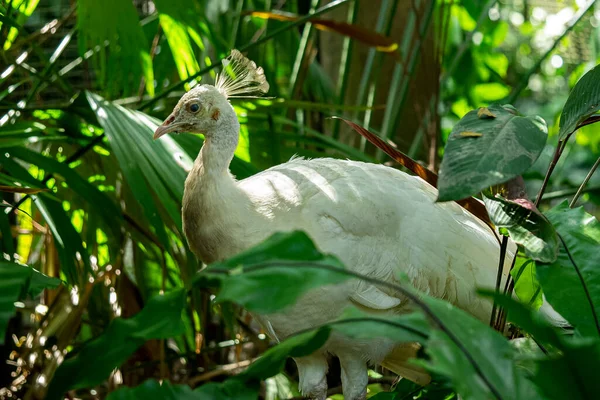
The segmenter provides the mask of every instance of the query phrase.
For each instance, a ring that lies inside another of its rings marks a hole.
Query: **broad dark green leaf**
[[[600,392],[600,380],[597,373],[600,369],[600,342],[595,340],[575,346],[564,352],[564,356],[538,361],[537,370],[533,380],[538,386],[543,394],[549,399],[561,400],[565,399],[584,400],[596,398]]]
[[[185,292],[183,288],[169,293],[152,297],[141,311],[130,319],[115,318],[101,335],[87,343],[73,357],[68,357],[58,368],[48,388],[47,399],[59,399],[68,390],[93,386],[98,384],[108,377],[112,370],[127,360],[132,353],[146,341],[152,339],[165,339],[182,334],[185,330],[182,318],[182,314],[185,304]]]
[[[546,142],[547,130],[544,120],[538,117],[521,117],[512,106],[491,105],[486,109],[489,115],[476,110],[471,111],[460,120],[449,136],[439,174],[438,188],[439,192],[438,201],[460,200],[476,194],[487,187],[505,182],[527,170],[539,156]]]
[[[570,134],[576,130],[578,125],[589,117],[600,110],[600,66],[598,65],[583,76],[577,83],[571,92],[563,109],[560,120],[559,138],[564,139]]]
[[[512,200],[507,200],[498,195],[493,197],[485,195],[484,200],[491,221],[499,228],[506,228],[510,234],[513,241],[522,245],[527,255],[533,259],[545,262],[552,262],[556,259],[558,252],[558,239],[553,226],[537,209],[534,204],[524,199]]]
[[[0,345],[4,344],[5,334],[8,322],[14,314],[15,310],[14,302],[22,299],[28,295],[37,296],[44,288],[55,288],[60,284],[60,280],[56,278],[51,278],[28,266],[18,264],[6,261],[0,261]]]
[[[547,212],[546,215],[564,241],[565,246],[561,245],[558,259],[550,264],[537,264],[537,274],[545,295],[550,304],[584,336],[600,336],[600,268],[600,224],[595,217],[585,212],[583,207],[570,209],[566,201]]]
[[[363,312],[356,308],[348,308],[339,319],[330,325],[333,330],[338,331],[344,335],[358,339],[368,339],[374,337],[385,337],[393,339],[399,342],[424,342],[428,337],[430,330],[430,325],[428,321],[422,313],[418,311],[402,315],[374,315]]]
[[[173,400],[205,400],[206,398],[199,393],[195,393],[188,385],[175,385],[166,380],[161,383],[153,379],[149,379],[140,385],[134,388],[124,387],[108,394],[107,400],[129,400],[150,399]]]
[[[251,311],[261,313],[275,312],[294,303],[298,297],[313,288],[326,285],[336,284],[348,279],[348,275],[334,271],[344,269],[343,264],[333,256],[321,254],[304,232],[295,231],[290,233],[276,233],[260,244],[226,261],[213,264],[195,276],[194,281],[196,286],[217,286],[221,288],[216,301],[230,301],[241,305]]]
[[[453,382],[453,386],[464,399],[486,399],[499,397],[505,399],[524,399],[537,398],[536,389],[531,383],[515,365],[513,361],[514,351],[506,339],[487,325],[444,301],[426,296],[420,296],[431,311],[442,323],[445,327],[445,331],[433,329],[425,348],[432,360],[424,365],[432,371],[450,378]]]

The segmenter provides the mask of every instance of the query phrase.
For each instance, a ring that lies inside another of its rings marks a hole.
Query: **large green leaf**
[[[160,382],[153,379],[149,379],[140,385],[134,388],[124,387],[109,394],[106,400],[129,400],[150,399],[173,400],[194,400],[192,399],[202,400],[207,399],[199,393],[194,393],[190,387],[186,385],[173,385],[167,380]]]
[[[533,259],[544,262],[552,262],[556,259],[558,252],[558,239],[553,226],[537,209],[534,204],[524,199],[512,200],[514,201],[504,199],[499,194],[493,197],[489,196],[484,196],[484,201],[491,220],[498,228],[503,228],[507,229],[513,241],[523,246],[526,254]]]
[[[537,370],[533,380],[549,399],[571,399],[584,400],[596,398],[600,390],[600,381],[597,376],[600,368],[600,341],[587,341],[571,348],[565,352],[563,356],[539,361],[537,365]]]
[[[564,243],[560,248],[558,259],[550,264],[537,264],[537,271],[538,277],[546,297],[550,304],[582,334],[588,336],[600,336],[600,268],[600,224],[595,217],[585,212],[583,208],[570,209],[565,201],[546,213],[547,218],[552,222]]]
[[[0,261],[0,345],[4,344],[5,334],[8,322],[14,314],[15,309],[14,302],[22,299],[29,295],[35,296],[41,292],[44,288],[56,288],[60,283],[60,279],[49,277],[30,267],[6,261]]]
[[[216,301],[230,301],[241,305],[251,311],[262,313],[275,312],[294,303],[299,296],[312,288],[341,282],[348,278],[346,274],[335,272],[337,270],[344,271],[343,264],[335,257],[321,254],[306,234],[299,231],[288,233],[277,233],[255,247],[223,262],[212,264],[194,277],[194,285],[199,286],[216,286],[221,288]]]
[[[438,321],[438,328],[443,325],[443,329],[433,330],[426,344],[426,351],[432,359],[425,364],[428,369],[452,379],[453,386],[464,399],[487,399],[491,398],[520,399],[538,398],[536,394],[536,389],[520,370],[513,363],[514,352],[508,341],[501,335],[473,317],[441,300],[426,296],[421,297]]]
[[[137,93],[141,77],[145,78],[146,88],[150,95],[154,95],[154,78],[148,43],[139,22],[137,11],[131,2],[119,0],[107,0],[100,2],[93,0],[77,0],[77,25],[79,32],[79,49],[81,56],[97,47],[101,55],[100,60],[95,60],[100,72],[97,76],[99,76],[102,87],[108,88],[109,93],[122,94]],[[110,44],[110,57],[106,53],[105,42]]]
[[[73,356],[65,360],[58,368],[48,387],[47,399],[59,399],[67,390],[94,386],[106,379],[112,371],[126,361],[134,351],[149,339],[165,339],[182,334],[185,330],[182,318],[182,314],[185,304],[185,292],[183,288],[163,295],[158,295],[151,298],[141,312],[129,319],[115,318],[101,335],[87,343]]]
[[[465,115],[454,128],[448,139],[442,163],[440,167],[438,186],[439,194],[438,201],[460,200],[476,194],[487,187],[505,182],[519,175],[529,168],[539,156],[546,142],[547,130],[545,122],[540,117],[524,117],[519,115],[515,109],[507,105],[492,105],[486,109],[474,110]]]
[[[559,138],[564,139],[570,134],[576,130],[579,124],[600,110],[600,66],[599,64],[583,76],[577,83],[571,92],[563,109],[560,120]]]
[[[165,247],[169,248],[169,240],[166,232],[165,225],[174,225],[177,229],[181,230],[181,219],[180,202],[183,195],[183,187],[186,174],[182,167],[178,164],[177,159],[184,163],[191,164],[191,159],[171,138],[167,137],[158,141],[152,141],[152,134],[159,122],[140,112],[129,110],[109,102],[94,94],[87,92],[87,98],[107,136],[127,182],[135,198],[141,207],[149,225],[155,230],[157,235]],[[170,222],[168,224],[160,217],[164,215],[159,212],[161,208],[165,210]]]
[[[339,319],[330,325],[331,328],[347,336],[358,339],[369,339],[375,337],[385,337],[393,339],[399,342],[424,342],[428,337],[430,330],[430,324],[422,312],[418,311],[402,315],[375,315],[363,312],[356,308],[349,308]]]

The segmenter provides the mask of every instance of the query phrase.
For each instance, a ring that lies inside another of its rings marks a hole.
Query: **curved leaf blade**
[[[547,299],[551,305],[579,331],[584,336],[600,336],[600,268],[600,224],[595,217],[585,212],[583,207],[570,209],[566,200],[545,214],[553,225],[564,242],[556,261],[550,264],[537,264],[537,274]]]
[[[484,202],[488,211],[491,221],[499,228],[503,228],[507,229],[513,241],[523,246],[526,254],[533,259],[544,262],[552,262],[557,259],[558,249],[558,239],[553,226],[537,209],[530,201],[524,199],[512,200],[506,200],[499,195],[493,196],[484,195]]]
[[[469,111],[454,128],[448,139],[443,160],[440,167],[438,187],[439,193],[438,201],[459,200],[476,194],[488,187],[505,182],[523,173],[536,161],[544,147],[547,137],[546,123],[540,117],[527,117],[519,116],[513,107],[506,105],[490,105],[487,110],[495,116],[491,118],[485,114],[479,115],[477,110]],[[463,136],[463,132],[481,133],[481,136]]]
[[[577,83],[569,95],[562,112],[559,125],[559,139],[563,140],[576,130],[579,124],[586,120],[590,116],[594,114],[600,110],[600,76],[600,65],[597,65],[583,76]]]

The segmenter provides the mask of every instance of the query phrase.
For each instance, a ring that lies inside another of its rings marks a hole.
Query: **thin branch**
[[[542,198],[543,194],[546,188],[549,181],[551,175],[558,162],[563,151],[567,141],[570,135],[563,141],[559,141],[555,150],[555,152],[552,160],[545,175],[544,180],[536,198],[535,205],[537,208]]]
[[[600,157],[599,157],[594,164],[583,181],[572,200],[569,205],[570,208],[573,208],[584,189],[586,185],[589,181],[600,164]]]
[[[295,268],[299,267],[318,268],[332,272],[336,272],[357,278],[375,285],[388,288],[399,292],[410,300],[421,309],[438,327],[441,331],[445,333],[448,337],[459,349],[464,355],[482,381],[490,390],[496,398],[502,399],[502,395],[483,372],[481,368],[469,351],[455,335],[437,315],[433,311],[428,304],[419,298],[416,294],[400,285],[373,278],[353,271],[315,262],[292,262],[279,261],[275,262],[266,262],[250,266],[245,268],[245,272],[257,271],[271,267],[286,267]],[[225,268],[214,268],[209,271],[215,273],[229,274],[231,271]]]
[[[580,189],[578,188],[572,188],[570,189],[566,189],[548,193],[544,196],[543,200],[546,201],[573,195]],[[582,190],[581,193],[600,191],[600,185],[596,185],[594,186],[590,186]]]
[[[496,286],[495,286],[497,294],[500,292],[500,288],[504,262],[506,255],[507,248],[508,242],[508,237],[503,235],[502,242],[500,248],[500,255],[498,268],[497,273]],[[496,320],[496,315],[497,305],[494,299],[490,320],[490,327],[494,328]]]

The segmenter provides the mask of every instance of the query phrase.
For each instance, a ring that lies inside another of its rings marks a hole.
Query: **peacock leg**
[[[328,368],[327,358],[322,354],[316,353],[312,355],[304,357],[294,358],[299,372],[299,388],[302,394],[312,400],[325,400],[327,396],[327,385],[326,376]]]
[[[345,400],[365,400],[366,398],[368,379],[368,374],[366,362],[361,358],[354,355],[350,356],[338,356],[340,361],[341,371],[341,378],[344,397]]]

